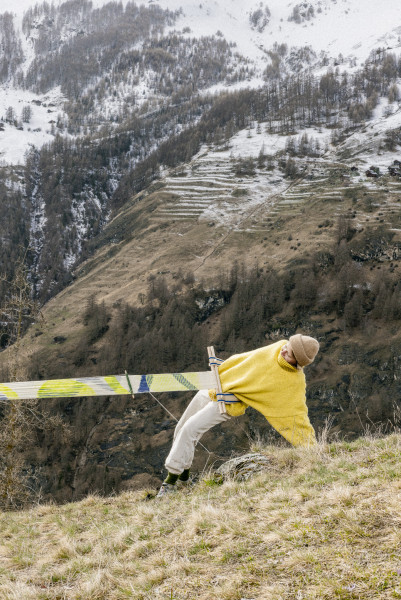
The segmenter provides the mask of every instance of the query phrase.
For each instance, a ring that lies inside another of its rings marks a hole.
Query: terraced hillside
[[[394,244],[401,238],[401,181],[386,175],[377,179],[368,179],[365,174],[366,165],[354,163],[338,162],[332,150],[319,158],[295,158],[297,176],[293,180],[284,176],[282,163],[285,158],[282,140],[278,137],[244,131],[232,139],[228,148],[205,148],[189,163],[167,173],[158,181],[132,199],[108,225],[93,256],[77,270],[75,282],[45,306],[47,329],[41,337],[29,339],[30,349],[50,345],[56,335],[65,335],[73,345],[75,332],[81,325],[81,312],[91,293],[109,306],[121,301],[136,304],[141,303],[141,295],[147,292],[150,279],[162,275],[169,283],[190,272],[210,286],[237,261],[246,265],[273,266],[279,269],[319,250],[332,249],[336,239],[339,220],[344,216],[357,235],[367,227],[384,227],[394,233]],[[253,159],[249,174],[238,174],[237,166],[241,156],[244,161]],[[265,162],[258,161],[263,146],[275,151]],[[384,173],[393,156],[381,157],[381,169]]]
[[[270,163],[270,170],[258,167],[257,149],[265,147],[265,135],[253,134],[251,147],[245,150],[247,157],[254,160],[255,169],[252,174],[236,175],[236,159],[232,147],[239,153],[238,141],[244,141],[244,132],[241,132],[228,150],[203,148],[199,155],[188,165],[166,176],[163,180],[163,200],[154,211],[152,219],[162,226],[171,222],[195,220],[199,223],[207,221],[210,226],[217,225],[230,228],[230,232],[265,234],[274,230],[276,221],[296,217],[301,218],[308,211],[310,223],[317,225],[322,212],[327,214],[327,205],[334,218],[344,214],[352,207],[352,215],[358,227],[377,221],[395,229],[399,205],[397,196],[401,193],[401,182],[386,175],[376,180],[368,179],[365,174],[366,166],[363,160],[359,161],[360,173],[356,169],[353,162],[332,160],[335,155],[330,151],[320,158],[297,160],[300,174],[294,179],[287,179],[277,167],[277,162],[283,154],[282,143],[270,143],[269,148],[275,150],[276,163]],[[384,159],[384,174],[388,170]],[[391,156],[386,161],[391,165]],[[346,200],[352,200],[352,206]]]
[[[158,207],[153,218],[163,222],[178,220],[196,219],[223,226],[230,226],[236,230],[240,228],[244,218],[262,204],[268,204],[272,212],[274,205],[275,190],[284,190],[288,185],[280,178],[271,173],[259,171],[252,177],[235,177],[233,160],[217,151],[208,152],[204,150],[187,168],[167,177],[164,181],[165,185],[164,191],[172,195],[167,202]]]

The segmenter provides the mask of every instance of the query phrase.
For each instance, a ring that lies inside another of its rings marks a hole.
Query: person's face
[[[283,346],[281,350],[281,355],[287,363],[288,363],[294,366],[298,363],[297,362],[293,353],[290,342],[289,342]]]

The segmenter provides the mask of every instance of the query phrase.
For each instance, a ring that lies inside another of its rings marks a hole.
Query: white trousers
[[[219,408],[218,402],[211,401],[207,390],[200,390],[194,397],[183,414],[176,426],[174,434],[174,441],[170,452],[165,462],[165,466],[170,473],[176,474],[180,474],[186,469],[190,468],[194,457],[195,447],[203,434],[207,432],[210,428],[231,418],[227,413],[221,414]]]

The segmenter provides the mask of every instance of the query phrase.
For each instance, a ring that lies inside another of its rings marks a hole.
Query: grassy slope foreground
[[[195,487],[161,501],[154,500],[146,491],[125,493],[113,498],[88,497],[83,502],[59,506],[40,506],[24,512],[0,514],[0,595],[2,599],[80,600],[111,599],[230,599],[334,599],[401,598],[400,524],[401,476],[401,435],[395,434],[385,438],[363,437],[352,443],[321,444],[314,451],[266,447],[260,450],[269,457],[271,467],[242,484],[233,480],[217,485],[211,476],[199,482]]]

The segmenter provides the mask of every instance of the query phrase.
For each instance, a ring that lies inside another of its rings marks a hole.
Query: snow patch
[[[24,155],[30,144],[39,147],[53,139],[52,127],[57,123],[58,115],[63,114],[62,105],[65,100],[58,87],[44,96],[39,96],[26,90],[16,89],[3,84],[0,88],[0,119],[5,121],[9,107],[13,108],[16,125],[4,121],[4,131],[0,131],[0,163],[5,164],[24,164]],[[22,109],[28,105],[31,109],[31,117],[29,123],[23,123],[22,118]]]

